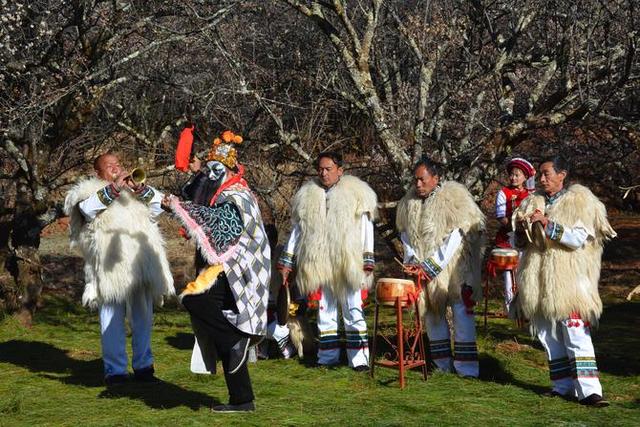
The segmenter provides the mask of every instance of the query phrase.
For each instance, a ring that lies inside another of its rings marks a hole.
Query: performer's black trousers
[[[182,302],[189,312],[194,328],[209,334],[209,338],[214,342],[218,357],[222,360],[225,379],[230,396],[229,403],[234,405],[251,402],[254,398],[246,359],[240,369],[233,374],[228,373],[230,349],[242,338],[247,336],[232,325],[225,317],[222,309],[238,311],[226,277],[222,274],[211,288],[205,294],[193,295],[183,297]]]

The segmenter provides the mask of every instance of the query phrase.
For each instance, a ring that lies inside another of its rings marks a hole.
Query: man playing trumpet
[[[65,213],[70,216],[70,235],[71,247],[77,247],[81,252],[85,261],[84,270],[86,283],[82,299],[83,304],[99,310],[105,383],[110,386],[128,381],[126,343],[125,314],[128,310],[132,336],[132,364],[135,381],[155,382],[151,341],[151,330],[153,318],[153,301],[162,301],[163,295],[174,295],[173,280],[164,248],[163,240],[154,218],[162,212],[161,203],[163,195],[143,182],[136,182],[130,174],[121,168],[118,157],[112,154],[104,154],[95,159],[94,166],[96,177],[78,182],[68,193],[65,200]]]
[[[545,238],[543,244],[534,244],[535,238],[526,243],[518,271],[519,297],[518,305],[524,316],[530,320],[532,332],[536,334],[547,353],[553,389],[547,395],[578,399],[582,405],[607,406],[607,402],[603,399],[590,332],[590,325],[596,325],[602,312],[602,305],[597,288],[600,272],[601,257],[605,241],[616,236],[608,221],[605,207],[589,189],[576,183],[565,189],[564,182],[568,173],[568,167],[563,157],[555,156],[543,160],[539,165],[541,190],[524,200],[514,215],[520,227],[528,227],[532,224],[544,230]]]

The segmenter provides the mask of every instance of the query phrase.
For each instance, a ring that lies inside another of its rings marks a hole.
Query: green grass
[[[395,371],[377,368],[375,380],[344,367],[330,370],[313,368],[296,360],[272,359],[249,365],[256,397],[257,412],[247,415],[216,415],[209,410],[213,402],[226,402],[227,392],[223,377],[195,375],[188,370],[191,350],[190,322],[186,313],[173,307],[156,312],[153,340],[156,374],[163,381],[156,385],[127,384],[110,393],[102,384],[98,317],[64,298],[48,298],[45,306],[37,315],[32,329],[24,329],[11,317],[0,322],[0,426],[43,425],[82,426],[155,425],[173,426],[198,425],[399,425],[640,425],[640,337],[638,321],[640,302],[611,304],[603,316],[601,328],[594,338],[605,393],[612,404],[609,408],[595,409],[538,395],[550,387],[544,353],[529,336],[504,319],[490,319],[488,334],[484,335],[479,318],[480,380],[462,379],[450,374],[432,373],[424,383],[418,372],[409,372],[406,390],[399,390]]]

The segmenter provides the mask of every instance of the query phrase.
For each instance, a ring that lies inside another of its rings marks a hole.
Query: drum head
[[[277,321],[280,326],[284,326],[287,322],[289,317],[290,297],[290,292],[288,286],[282,284],[279,290],[276,306]]]

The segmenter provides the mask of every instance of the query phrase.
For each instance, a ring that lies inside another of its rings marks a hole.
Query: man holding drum
[[[577,398],[581,404],[593,406],[608,406],[603,397],[589,326],[596,325],[602,311],[602,303],[597,289],[604,241],[617,236],[608,221],[605,207],[589,189],[577,184],[565,188],[564,182],[568,173],[567,163],[561,156],[555,156],[543,160],[539,165],[540,181],[543,191],[536,192],[524,200],[515,214],[521,226],[539,223],[546,237],[542,245],[526,242],[518,273],[519,293],[518,304],[524,315],[531,323],[532,332],[536,333],[547,353],[553,389],[548,395],[569,398]]]
[[[396,222],[404,248],[404,263],[406,271],[424,278],[426,285],[424,300],[426,327],[430,342],[430,354],[437,368],[448,373],[454,368],[459,375],[466,377],[479,377],[479,368],[476,341],[476,333],[473,309],[475,302],[481,295],[481,264],[484,247],[485,227],[484,216],[467,189],[459,183],[439,180],[442,174],[439,165],[424,156],[414,167],[415,184],[399,202]],[[445,317],[447,305],[452,308],[455,334],[454,341],[454,353],[452,358],[449,327]]]
[[[357,371],[367,371],[369,362],[368,338],[362,303],[361,289],[367,289],[371,286],[374,263],[373,254],[373,219],[376,213],[377,198],[375,192],[364,182],[355,176],[343,175],[342,157],[336,152],[324,152],[319,155],[316,164],[319,178],[307,181],[295,195],[292,204],[292,232],[279,260],[278,267],[285,282],[294,265],[297,269],[297,286],[304,295],[321,290],[318,318],[319,339],[318,362],[319,366],[331,366],[339,363],[340,347],[338,336],[338,304],[341,305],[345,331],[347,352],[350,367]]]

